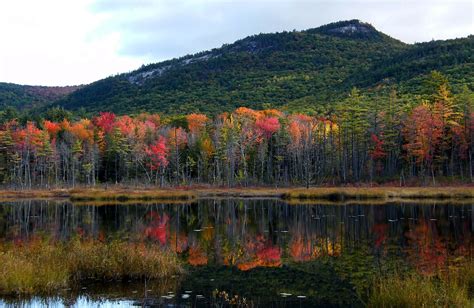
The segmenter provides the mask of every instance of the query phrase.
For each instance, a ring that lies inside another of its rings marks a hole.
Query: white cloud
[[[68,85],[92,82],[112,74],[134,69],[144,61],[141,57],[120,55],[118,51],[122,43],[121,34],[115,31],[110,31],[97,38],[93,34],[104,19],[103,14],[94,14],[87,9],[90,3],[84,1],[45,0],[41,1],[16,0],[14,1],[2,1],[0,5],[0,36],[2,40],[2,45],[0,49],[0,81],[4,81],[25,84],[58,85]]]
[[[377,29],[405,42],[414,42],[461,37],[474,33],[473,16],[473,3],[469,0],[391,0],[387,1],[379,0],[233,0],[66,0],[16,0],[0,2],[0,36],[2,40],[0,51],[0,81],[33,84],[60,85],[86,83],[117,73],[135,69],[145,62],[154,62],[216,47],[256,33],[311,28],[331,22],[356,18],[372,23]]]

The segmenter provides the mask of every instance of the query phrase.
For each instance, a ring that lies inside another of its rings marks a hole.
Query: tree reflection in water
[[[324,256],[337,256],[346,252],[364,248],[376,255],[405,255],[415,267],[428,274],[448,263],[448,259],[468,255],[472,248],[472,236],[474,225],[472,214],[472,205],[417,205],[403,204],[367,205],[291,205],[275,200],[252,200],[227,199],[223,200],[204,200],[191,204],[148,204],[92,206],[85,205],[75,206],[69,202],[27,201],[0,204],[0,235],[3,240],[26,240],[36,234],[46,235],[57,240],[66,240],[74,236],[108,239],[120,238],[129,241],[145,241],[168,247],[185,256],[191,265],[220,264],[232,266],[245,270],[260,266],[269,267],[280,266],[288,262],[304,262]]]
[[[324,260],[326,275],[340,275],[329,282],[333,285],[336,278],[352,277],[351,283],[357,287],[357,276],[353,275],[359,263],[368,264],[367,271],[383,272],[385,264],[397,263],[412,268],[425,275],[432,275],[470,259],[474,253],[473,240],[474,227],[473,204],[412,204],[394,203],[382,205],[307,205],[289,205],[282,201],[270,199],[209,199],[190,204],[161,204],[155,203],[97,206],[91,205],[74,205],[68,202],[36,201],[9,202],[0,204],[0,239],[4,241],[27,241],[37,236],[44,236],[57,240],[67,240],[73,237],[92,238],[103,240],[120,239],[125,241],[142,242],[171,249],[179,254],[185,262],[208,277],[221,272],[223,267],[243,272],[251,272],[253,276],[242,276],[245,281],[262,273],[258,268],[267,269],[276,268],[271,277],[278,277],[279,273],[286,273],[282,285],[278,286],[279,282],[273,281],[275,295],[291,280],[296,287],[300,282],[290,275],[294,268],[298,268],[298,276],[323,268],[312,261]],[[302,289],[309,283],[319,284],[312,275],[309,281],[301,281]],[[315,296],[324,296],[316,290],[309,291]],[[206,285],[197,277],[192,277],[201,285]],[[254,285],[250,292],[259,292]]]

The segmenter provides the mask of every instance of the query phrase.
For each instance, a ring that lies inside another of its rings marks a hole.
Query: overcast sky
[[[468,36],[474,33],[474,0],[389,0],[324,0],[229,0],[225,1],[209,0],[0,0],[0,82],[40,85],[70,85],[87,83],[112,75],[133,70],[142,65],[217,47],[252,34],[296,29],[301,30],[340,20],[357,19],[371,23],[380,31],[408,43]]]

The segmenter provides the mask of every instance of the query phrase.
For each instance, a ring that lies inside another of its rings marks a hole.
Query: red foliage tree
[[[128,116],[120,116],[116,121],[115,126],[119,128],[120,132],[125,136],[131,136],[135,129],[135,124],[132,118]]]
[[[114,113],[108,112],[101,112],[99,116],[95,118],[94,119],[94,124],[98,127],[102,129],[105,133],[107,133],[111,132],[114,126],[115,120],[116,117]]]
[[[161,167],[166,167],[168,164],[167,156],[168,154],[168,149],[166,145],[166,140],[164,137],[160,136],[160,137],[154,144],[145,147],[145,151],[146,155],[150,158],[150,162],[149,167],[150,165],[151,170],[156,170]]]
[[[209,120],[206,115],[202,114],[198,114],[192,113],[194,114],[187,115],[186,117],[188,124],[189,131],[194,134],[198,133],[199,132],[203,129],[204,129],[206,124]]]
[[[436,150],[442,140],[443,134],[443,118],[437,113],[433,113],[426,104],[415,107],[414,109],[406,121],[404,131],[407,142],[404,146],[408,155],[414,157],[419,164],[432,167],[432,165],[436,152]]]
[[[256,121],[256,126],[262,134],[268,138],[269,138],[280,129],[280,123],[277,117],[266,117]]]
[[[373,148],[372,149],[369,153],[372,159],[374,160],[378,160],[383,158],[387,155],[383,148],[384,143],[385,142],[376,135],[372,133],[371,136],[371,140],[373,144]]]
[[[48,132],[52,138],[56,137],[57,133],[61,130],[61,128],[60,124],[46,120],[45,120],[43,124],[44,127]]]

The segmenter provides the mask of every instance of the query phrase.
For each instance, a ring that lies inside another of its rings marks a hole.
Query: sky
[[[113,75],[134,70],[143,65],[218,47],[253,34],[283,31],[302,30],[341,20],[358,19],[370,23],[380,31],[408,43],[463,37],[474,34],[474,0],[270,0],[65,0],[1,0],[0,5],[0,82],[9,82],[23,84],[57,86],[84,84]]]

